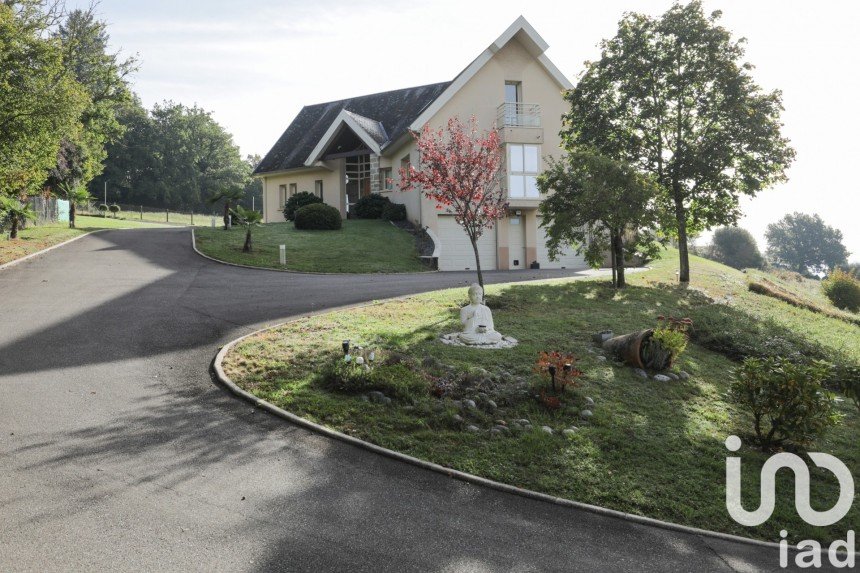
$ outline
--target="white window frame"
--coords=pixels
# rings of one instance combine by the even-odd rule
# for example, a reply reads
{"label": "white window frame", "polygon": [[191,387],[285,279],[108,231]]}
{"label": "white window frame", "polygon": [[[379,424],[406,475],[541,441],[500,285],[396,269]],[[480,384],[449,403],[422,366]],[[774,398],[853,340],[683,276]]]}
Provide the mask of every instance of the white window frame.
{"label": "white window frame", "polygon": [[314,194],[318,196],[321,199],[323,199],[323,180],[315,180],[314,187]]}
{"label": "white window frame", "polygon": [[393,170],[390,166],[386,168],[379,168],[380,185],[381,189],[386,191],[390,191],[394,189],[393,174]]}
{"label": "white window frame", "polygon": [[297,183],[289,183],[289,197],[296,195],[297,191]]}
{"label": "white window frame", "polygon": [[510,198],[539,199],[540,193],[536,184],[536,179],[540,171],[542,161],[540,145],[524,144],[507,144],[508,178],[508,194]]}
{"label": "white window frame", "polygon": [[278,186],[278,194],[279,204],[282,209],[285,206],[287,198],[287,184],[282,184]]}

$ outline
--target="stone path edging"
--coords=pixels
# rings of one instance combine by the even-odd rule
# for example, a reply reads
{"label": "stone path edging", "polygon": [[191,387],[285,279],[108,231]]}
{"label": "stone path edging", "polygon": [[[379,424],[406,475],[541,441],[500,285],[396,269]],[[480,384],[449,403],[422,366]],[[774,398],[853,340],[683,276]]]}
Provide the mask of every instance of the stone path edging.
{"label": "stone path edging", "polygon": [[[370,443],[315,423],[280,408],[247,392],[235,384],[224,372],[222,364],[228,352],[245,339],[260,333],[275,329],[306,317],[359,308],[389,302],[395,300],[409,298],[415,295],[410,295],[366,303],[363,303],[306,314],[244,335],[231,341],[223,346],[213,360],[213,368],[218,379],[231,393],[251,403],[255,406],[289,422],[323,435],[372,452],[459,480],[503,492],[558,505],[641,524],[679,532],[773,549],[780,549],[779,543],[758,540],[735,535],[691,527],[570,500],[506,484],[449,468]],[[822,547],[821,551],[826,554],[827,548]]]}

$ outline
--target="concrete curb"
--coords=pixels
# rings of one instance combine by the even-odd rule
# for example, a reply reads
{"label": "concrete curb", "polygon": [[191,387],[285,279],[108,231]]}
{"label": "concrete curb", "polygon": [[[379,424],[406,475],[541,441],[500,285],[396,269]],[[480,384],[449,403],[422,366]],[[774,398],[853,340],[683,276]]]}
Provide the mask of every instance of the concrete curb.
{"label": "concrete curb", "polygon": [[310,275],[343,275],[366,276],[391,276],[411,274],[427,274],[439,272],[434,270],[424,271],[417,271],[401,273],[384,272],[370,273],[338,273],[307,271],[300,271],[267,267],[261,267],[234,263],[215,258],[205,254],[197,248],[194,228],[191,229],[192,246],[193,250],[200,256],[214,262],[225,265],[240,268],[293,274]]}
{"label": "concrete curb", "polygon": [[59,248],[90,235],[108,230],[122,230],[120,229],[99,229],[87,232],[60,243],[54,245],[12,261],[0,265],[0,271],[11,267],[25,261],[35,258],[55,249]]}
{"label": "concrete curb", "polygon": [[[780,550],[779,543],[764,541],[682,525],[561,498],[495,481],[449,468],[376,445],[312,422],[282,409],[241,389],[223,371],[223,361],[228,353],[238,344],[249,337],[274,329],[306,317],[359,308],[409,298],[414,294],[388,299],[323,310],[285,321],[236,338],[223,346],[213,360],[213,368],[219,382],[235,395],[270,413],[291,423],[323,435],[366,450],[465,482],[539,501],[650,526],[683,533],[771,549]],[[826,553],[826,547],[822,547],[822,553]]]}

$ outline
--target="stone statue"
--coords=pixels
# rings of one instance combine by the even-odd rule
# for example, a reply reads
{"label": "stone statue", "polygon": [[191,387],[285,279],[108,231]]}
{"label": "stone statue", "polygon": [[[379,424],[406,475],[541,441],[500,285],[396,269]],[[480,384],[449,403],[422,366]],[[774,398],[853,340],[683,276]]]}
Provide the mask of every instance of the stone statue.
{"label": "stone statue", "polygon": [[462,308],[460,314],[460,320],[464,329],[457,336],[460,341],[468,345],[492,345],[500,343],[504,337],[495,331],[492,312],[483,302],[483,288],[475,282],[468,290],[470,304]]}

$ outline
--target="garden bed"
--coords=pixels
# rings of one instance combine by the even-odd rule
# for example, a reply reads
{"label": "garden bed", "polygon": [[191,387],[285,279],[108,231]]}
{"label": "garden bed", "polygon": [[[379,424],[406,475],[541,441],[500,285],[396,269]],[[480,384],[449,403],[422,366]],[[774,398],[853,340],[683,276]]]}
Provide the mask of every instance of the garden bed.
{"label": "garden bed", "polygon": [[[727,397],[736,362],[692,343],[673,370],[679,379],[664,382],[638,376],[633,369],[608,360],[591,339],[596,331],[631,332],[654,323],[658,315],[692,316],[718,311],[738,330],[760,321],[754,316],[727,305],[716,305],[698,290],[648,285],[664,275],[671,276],[669,263],[664,261],[653,271],[631,278],[631,287],[620,293],[597,281],[557,281],[488,287],[487,304],[493,309],[496,329],[520,339],[516,349],[484,350],[442,345],[438,335],[457,329],[457,309],[466,302],[465,289],[445,291],[300,320],[243,340],[225,359],[224,370],[240,387],[286,410],[363,440],[472,474],[561,497],[682,524],[775,541],[781,528],[789,530],[789,538],[835,539],[860,520],[857,504],[839,525],[819,529],[803,523],[794,511],[791,475],[778,476],[779,497],[774,517],[761,527],[745,528],[732,521],[725,508],[725,437],[741,435],[745,505],[753,509],[758,503],[758,472],[768,455],[750,447],[751,418]],[[557,410],[540,399],[548,381],[533,371],[539,352],[556,350],[575,355],[579,386],[564,393]],[[856,409],[846,400],[838,405],[844,422],[815,443],[814,450],[836,454],[857,476],[860,465],[856,436],[860,426]],[[343,361],[342,340],[375,350],[374,375],[342,384],[343,376],[330,376]],[[813,471],[813,506],[828,507],[837,498],[837,481],[824,471]],[[701,271],[699,289],[725,290],[728,285]],[[739,272],[735,295],[747,291]]]}

